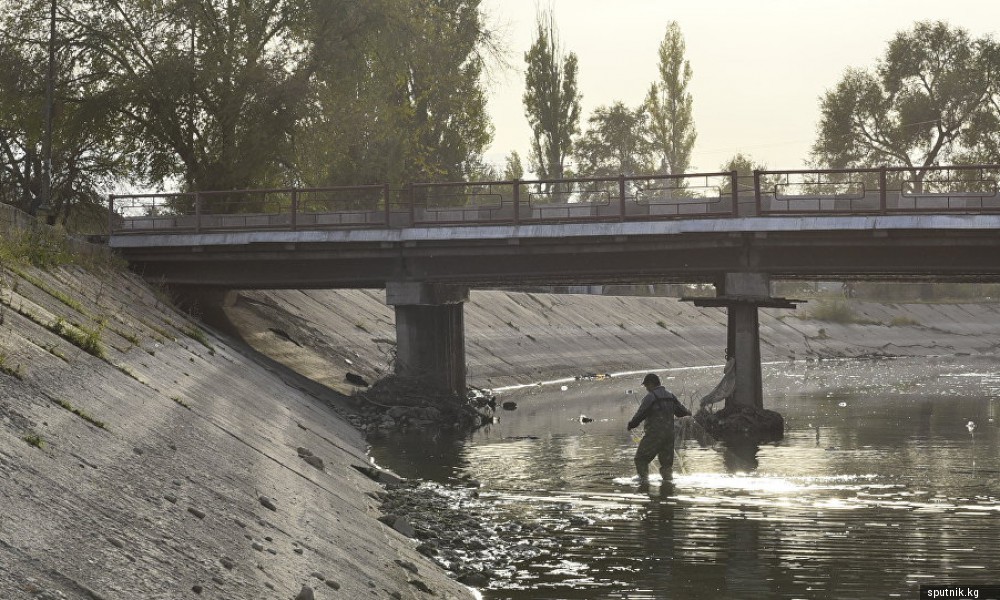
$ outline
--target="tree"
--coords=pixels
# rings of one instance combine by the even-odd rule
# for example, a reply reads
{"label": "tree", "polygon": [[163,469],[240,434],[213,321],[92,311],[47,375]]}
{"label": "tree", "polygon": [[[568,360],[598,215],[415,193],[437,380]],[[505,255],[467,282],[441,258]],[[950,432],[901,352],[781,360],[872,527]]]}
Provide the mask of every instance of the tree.
{"label": "tree", "polygon": [[[59,0],[58,21],[61,43],[56,121],[57,181],[64,191],[92,190],[94,197],[118,183],[193,191],[422,180],[454,180],[483,176],[482,152],[492,135],[480,79],[495,44],[474,0],[92,0]],[[0,1],[0,84],[0,153],[3,157],[0,181],[5,200],[37,201],[43,54],[48,0],[30,0],[18,3]],[[248,203],[242,194],[219,196],[209,210],[261,210],[264,202]]]}
{"label": "tree", "polygon": [[564,56],[559,45],[553,13],[540,14],[537,19],[537,35],[525,58],[527,64],[525,92],[523,98],[525,113],[533,133],[529,158],[531,168],[540,179],[562,179],[565,174],[565,164],[573,149],[573,137],[579,133],[580,104],[581,96],[577,89],[578,60],[574,52]]}
{"label": "tree", "polygon": [[915,182],[922,182],[927,167],[956,159],[970,140],[969,127],[983,118],[984,113],[996,109],[990,98],[995,94],[999,68],[995,61],[996,43],[988,37],[973,40],[965,29],[952,27],[942,22],[918,22],[911,31],[898,32],[873,70],[849,69],[834,89],[827,92],[821,100],[821,119],[818,138],[811,153],[816,164],[830,168],[860,168],[898,165],[908,167]]}
{"label": "tree", "polygon": [[589,177],[609,177],[621,174],[632,175],[650,172],[652,159],[652,144],[649,138],[648,116],[642,106],[633,111],[619,101],[609,107],[603,106],[596,109],[588,121],[588,129],[578,143],[576,154],[579,158],[579,168],[582,175]]}
{"label": "tree", "polygon": [[510,181],[523,179],[524,175],[524,168],[519,153],[516,151],[512,151],[506,156],[504,175],[504,179]]}
{"label": "tree", "polygon": [[[755,171],[763,171],[767,169],[766,164],[758,163],[749,155],[738,152],[726,162],[720,165],[720,172],[730,172],[735,171],[737,175],[737,190],[741,193],[753,192],[754,187],[754,181],[753,179]],[[727,195],[731,193],[731,187],[728,181],[723,184],[721,192],[723,196]]]}
{"label": "tree", "polygon": [[[54,58],[53,133],[51,183],[49,201],[54,219],[76,229],[95,231],[106,223],[107,216],[103,208],[103,191],[114,181],[128,180],[129,176],[123,150],[127,143],[116,145],[104,143],[121,135],[121,122],[111,108],[108,96],[96,80],[81,73],[82,58],[70,49],[57,29]],[[44,146],[43,108],[45,95],[49,36],[49,4],[48,0],[0,7],[3,30],[0,34],[0,199],[32,214],[42,201]]]}
{"label": "tree", "polygon": [[659,169],[664,174],[680,175],[685,173],[690,165],[691,152],[697,136],[694,125],[692,108],[693,100],[687,88],[692,76],[692,70],[688,61],[684,58],[686,46],[678,22],[671,21],[668,25],[666,34],[659,47],[659,81],[652,83],[646,98],[646,107],[650,116],[650,131],[655,149],[660,159]]}
{"label": "tree", "polygon": [[989,81],[990,87],[984,110],[978,111],[970,121],[970,125],[966,131],[965,151],[959,155],[958,162],[977,164],[1000,164],[1000,45],[992,40],[980,41],[981,60],[986,67],[983,77]]}
{"label": "tree", "polygon": [[326,62],[318,75],[321,83],[317,92],[318,111],[304,119],[298,131],[296,160],[303,180],[312,185],[330,185],[387,182],[398,184],[409,181],[454,181],[483,177],[482,153],[492,138],[492,126],[486,112],[486,97],[481,83],[484,67],[494,49],[492,38],[482,19],[479,0],[398,0],[387,4],[381,13],[379,26],[366,32],[352,48],[356,52],[342,60]]}
{"label": "tree", "polygon": [[[223,190],[293,184],[291,147],[295,126],[314,107],[312,89],[319,66],[351,52],[351,43],[377,19],[381,1],[369,3],[292,0],[169,0],[157,3],[144,0],[78,0],[60,3],[59,28],[66,40],[67,51],[77,59],[74,74],[80,81],[90,81],[121,127],[102,141],[128,157],[130,173],[145,184],[175,186],[190,190]],[[14,15],[23,20],[34,10],[27,4]]]}

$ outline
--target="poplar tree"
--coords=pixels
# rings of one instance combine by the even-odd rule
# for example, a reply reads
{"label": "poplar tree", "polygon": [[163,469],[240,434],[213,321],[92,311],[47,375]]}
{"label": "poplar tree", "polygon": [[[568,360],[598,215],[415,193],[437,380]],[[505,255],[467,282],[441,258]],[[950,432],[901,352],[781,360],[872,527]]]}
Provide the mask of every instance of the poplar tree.
{"label": "poplar tree", "polygon": [[504,179],[507,180],[523,179],[524,175],[524,168],[519,153],[516,151],[511,151],[507,156],[505,162]]}
{"label": "poplar tree", "polygon": [[642,108],[631,109],[621,102],[617,102],[609,106],[599,106],[588,120],[588,129],[578,142],[576,155],[579,159],[581,173],[589,177],[612,177],[620,174],[633,175],[648,173],[651,167],[650,141],[648,135],[648,116]]}
{"label": "poplar tree", "polygon": [[668,25],[666,34],[659,47],[659,80],[651,85],[646,97],[646,106],[650,116],[650,129],[656,153],[660,156],[660,170],[665,174],[681,175],[689,168],[692,149],[696,139],[692,108],[693,100],[688,88],[692,75],[692,69],[685,57],[686,46],[678,22],[671,21]]}
{"label": "poplar tree", "polygon": [[564,56],[559,45],[553,14],[549,12],[538,15],[537,24],[537,36],[524,58],[527,64],[525,92],[523,98],[525,113],[533,132],[529,160],[532,169],[541,179],[559,179],[565,176],[565,164],[573,149],[573,137],[579,133],[580,106],[581,96],[577,88],[578,60],[574,52]]}

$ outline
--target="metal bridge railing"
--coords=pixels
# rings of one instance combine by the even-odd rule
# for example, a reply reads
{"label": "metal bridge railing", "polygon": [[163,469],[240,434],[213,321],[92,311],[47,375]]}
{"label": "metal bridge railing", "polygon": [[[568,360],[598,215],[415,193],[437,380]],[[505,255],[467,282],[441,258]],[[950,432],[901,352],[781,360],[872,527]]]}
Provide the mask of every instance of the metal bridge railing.
{"label": "metal bridge railing", "polygon": [[755,203],[758,215],[821,214],[825,215],[961,213],[1000,213],[1000,198],[997,185],[1000,165],[969,165],[965,166],[938,166],[919,168],[900,167],[873,169],[759,171],[754,174]]}
{"label": "metal bridge railing", "polygon": [[752,177],[741,177],[734,172],[475,182],[415,183],[396,189],[381,185],[222,191],[179,193],[118,195],[109,197],[110,233],[119,234],[170,231],[206,232],[211,231],[390,228],[461,225],[510,225],[548,223],[641,221],[760,216],[955,213],[1000,213],[1000,164],[922,168],[756,171]]}

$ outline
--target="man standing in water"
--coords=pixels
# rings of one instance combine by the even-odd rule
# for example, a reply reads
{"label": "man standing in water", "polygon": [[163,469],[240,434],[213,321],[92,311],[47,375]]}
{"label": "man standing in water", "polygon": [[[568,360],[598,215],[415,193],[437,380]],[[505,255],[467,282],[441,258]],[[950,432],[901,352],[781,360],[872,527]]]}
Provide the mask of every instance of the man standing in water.
{"label": "man standing in water", "polygon": [[676,396],[663,387],[657,375],[648,373],[641,383],[649,392],[643,399],[637,411],[628,424],[628,430],[632,430],[645,421],[645,433],[636,452],[634,460],[641,484],[648,482],[649,463],[657,456],[660,463],[660,472],[664,482],[671,480],[674,455],[674,416],[682,417],[691,415],[690,411],[680,403]]}

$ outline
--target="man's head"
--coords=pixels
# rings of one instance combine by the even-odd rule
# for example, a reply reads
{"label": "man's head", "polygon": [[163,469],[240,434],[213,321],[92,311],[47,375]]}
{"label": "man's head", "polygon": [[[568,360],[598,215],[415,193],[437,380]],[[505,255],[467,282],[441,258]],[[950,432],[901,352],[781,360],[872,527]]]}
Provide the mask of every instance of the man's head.
{"label": "man's head", "polygon": [[641,384],[649,391],[651,391],[655,388],[660,386],[661,384],[660,380],[657,375],[650,373],[645,376]]}

